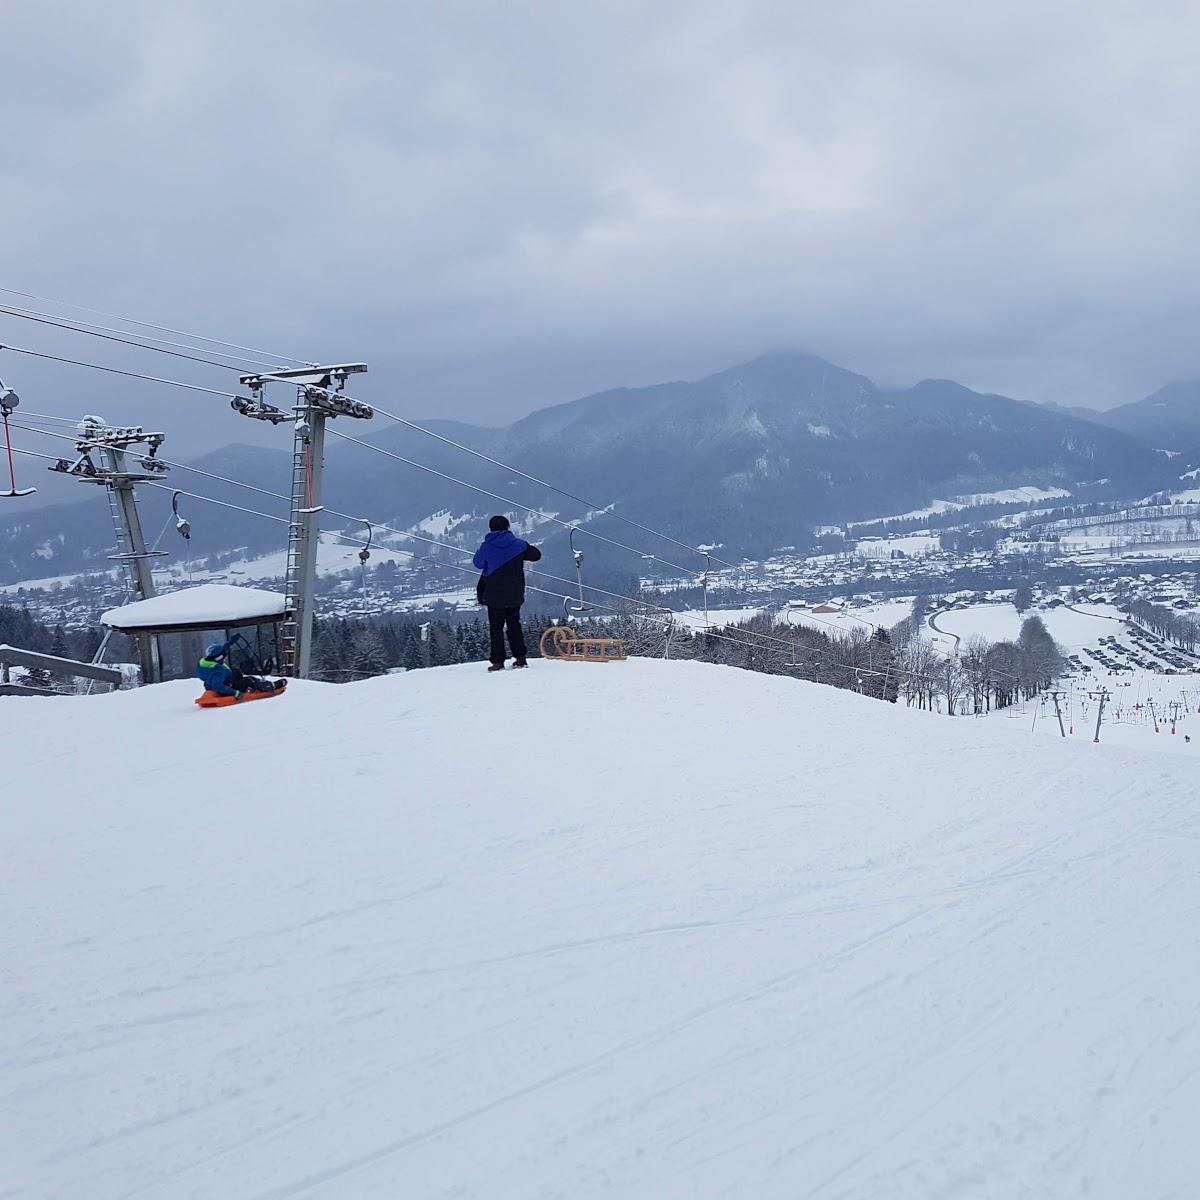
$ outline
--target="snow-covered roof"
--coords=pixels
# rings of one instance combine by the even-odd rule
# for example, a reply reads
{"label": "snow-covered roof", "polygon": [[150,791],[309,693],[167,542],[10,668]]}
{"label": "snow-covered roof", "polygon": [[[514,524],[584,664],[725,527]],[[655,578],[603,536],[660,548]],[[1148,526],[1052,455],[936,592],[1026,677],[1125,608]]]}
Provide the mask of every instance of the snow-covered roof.
{"label": "snow-covered roof", "polygon": [[109,610],[102,614],[101,621],[105,626],[122,630],[158,631],[204,629],[220,629],[281,620],[286,612],[284,595],[259,589],[225,584],[203,584]]}

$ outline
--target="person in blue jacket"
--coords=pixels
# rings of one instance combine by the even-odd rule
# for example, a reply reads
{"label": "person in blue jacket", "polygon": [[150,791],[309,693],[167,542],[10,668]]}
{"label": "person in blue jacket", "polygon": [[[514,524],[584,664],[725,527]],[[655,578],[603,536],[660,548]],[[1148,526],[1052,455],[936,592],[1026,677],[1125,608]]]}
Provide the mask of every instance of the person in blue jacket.
{"label": "person in blue jacket", "polygon": [[477,585],[477,599],[488,611],[490,639],[490,672],[503,670],[506,662],[505,639],[506,632],[515,668],[525,668],[527,664],[527,649],[520,619],[520,610],[525,598],[524,562],[535,562],[541,559],[541,550],[514,536],[507,517],[498,514],[490,519],[489,532],[473,558],[474,566],[482,572]]}
{"label": "person in blue jacket", "polygon": [[287,681],[281,680],[275,681],[245,674],[238,668],[230,665],[226,658],[235,642],[244,642],[240,635],[235,634],[227,643],[209,645],[196,670],[196,677],[201,680],[207,690],[221,696],[232,696],[241,701],[246,693],[281,690]]}

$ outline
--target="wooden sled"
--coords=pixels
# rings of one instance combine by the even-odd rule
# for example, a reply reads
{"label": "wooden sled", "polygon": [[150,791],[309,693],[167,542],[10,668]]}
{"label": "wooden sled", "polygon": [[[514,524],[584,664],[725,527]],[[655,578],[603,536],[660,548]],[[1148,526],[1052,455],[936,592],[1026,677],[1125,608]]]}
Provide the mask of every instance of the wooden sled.
{"label": "wooden sled", "polygon": [[551,660],[604,663],[625,660],[626,656],[623,641],[613,638],[581,638],[568,626],[552,626],[545,631],[540,640],[540,652],[543,658]]}
{"label": "wooden sled", "polygon": [[240,701],[234,696],[223,696],[211,691],[207,690],[193,702],[200,708],[216,708],[276,697],[282,695],[287,687],[278,690],[244,693]]}

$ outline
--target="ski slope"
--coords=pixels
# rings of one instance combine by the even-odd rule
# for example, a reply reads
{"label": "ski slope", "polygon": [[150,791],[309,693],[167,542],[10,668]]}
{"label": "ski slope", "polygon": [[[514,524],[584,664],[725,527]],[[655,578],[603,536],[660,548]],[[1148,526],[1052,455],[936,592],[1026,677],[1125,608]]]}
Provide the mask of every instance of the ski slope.
{"label": "ski slope", "polygon": [[3,700],[0,949],[0,1194],[7,1200],[282,1200],[581,1197],[666,1198],[1191,1197],[1200,1174],[1194,1115],[1200,1110],[1200,807],[1194,765],[1177,758],[1033,736],[1008,724],[924,716],[819,686],[690,662],[635,661],[599,666],[535,662],[529,671],[489,677],[475,664],[344,685],[297,685],[277,702],[201,713],[186,682],[92,698]]}

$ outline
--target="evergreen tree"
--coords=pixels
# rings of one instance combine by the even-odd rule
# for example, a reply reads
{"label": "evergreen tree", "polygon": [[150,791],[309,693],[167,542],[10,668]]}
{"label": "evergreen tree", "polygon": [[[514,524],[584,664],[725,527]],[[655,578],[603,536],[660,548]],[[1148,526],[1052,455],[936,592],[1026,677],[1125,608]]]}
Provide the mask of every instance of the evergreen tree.
{"label": "evergreen tree", "polygon": [[415,670],[420,669],[428,665],[419,634],[414,634],[408,638],[403,651],[402,664],[406,670]]}
{"label": "evergreen tree", "polygon": [[48,670],[41,667],[25,668],[23,683],[29,687],[49,690],[54,688],[54,682]]}
{"label": "evergreen tree", "polygon": [[351,666],[355,675],[360,678],[366,678],[387,673],[387,663],[382,640],[376,632],[369,630],[362,630],[355,636],[353,660]]}

